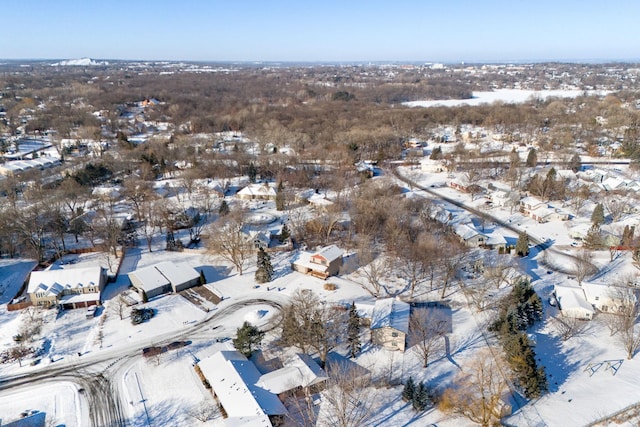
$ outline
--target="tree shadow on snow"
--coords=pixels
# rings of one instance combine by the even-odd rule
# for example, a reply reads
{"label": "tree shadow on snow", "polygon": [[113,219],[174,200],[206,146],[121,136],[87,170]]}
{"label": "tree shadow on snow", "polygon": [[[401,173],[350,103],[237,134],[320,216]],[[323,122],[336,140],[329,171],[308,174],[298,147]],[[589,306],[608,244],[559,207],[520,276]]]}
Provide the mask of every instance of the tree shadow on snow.
{"label": "tree shadow on snow", "polygon": [[557,392],[561,386],[573,372],[580,368],[577,362],[569,362],[572,350],[568,353],[563,351],[562,346],[562,342],[559,337],[547,334],[538,334],[536,337],[536,343],[535,348],[537,363],[543,365],[547,374],[548,386],[550,392]]}

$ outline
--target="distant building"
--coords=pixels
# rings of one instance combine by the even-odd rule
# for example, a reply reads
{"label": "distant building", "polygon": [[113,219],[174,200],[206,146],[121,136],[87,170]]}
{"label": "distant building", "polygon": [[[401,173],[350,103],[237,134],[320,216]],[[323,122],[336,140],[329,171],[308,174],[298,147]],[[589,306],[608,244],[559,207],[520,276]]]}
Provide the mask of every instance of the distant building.
{"label": "distant building", "polygon": [[176,264],[170,261],[166,261],[154,265],[136,270],[128,274],[131,285],[142,295],[146,295],[148,299],[170,292],[179,292],[183,290],[199,284],[200,276],[198,272],[193,268],[185,264]]}
{"label": "distant building", "polygon": [[27,290],[31,303],[37,306],[48,307],[59,305],[65,309],[87,307],[100,304],[100,294],[106,283],[106,271],[98,266],[79,268],[67,268],[55,270],[33,271],[29,279]]}
{"label": "distant building", "polygon": [[275,200],[277,192],[274,187],[266,183],[262,184],[250,184],[238,191],[237,196],[241,199],[250,199],[271,200]]}
{"label": "distant building", "polygon": [[583,282],[582,285],[586,299],[591,305],[599,311],[604,312],[617,313],[623,311],[625,307],[636,304],[638,290],[629,286],[620,286],[603,283]]}
{"label": "distant building", "polygon": [[410,305],[407,303],[395,298],[378,299],[373,309],[371,324],[371,339],[374,345],[378,345],[390,350],[399,350],[404,352],[406,345],[406,340],[409,330]]}
{"label": "distant building", "polygon": [[301,252],[298,259],[292,263],[292,269],[299,272],[312,275],[324,279],[337,274],[342,266],[343,250],[334,245],[330,245],[314,253],[305,252]]}

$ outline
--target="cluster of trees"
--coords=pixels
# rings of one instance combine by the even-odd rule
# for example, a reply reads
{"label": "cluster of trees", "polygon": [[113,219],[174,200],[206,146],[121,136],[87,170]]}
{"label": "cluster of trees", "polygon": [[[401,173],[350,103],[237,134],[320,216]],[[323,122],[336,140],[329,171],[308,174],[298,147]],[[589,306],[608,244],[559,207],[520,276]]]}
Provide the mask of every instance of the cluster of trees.
{"label": "cluster of trees", "polygon": [[534,345],[530,340],[526,332],[527,328],[531,326],[542,318],[542,302],[528,281],[522,281],[514,285],[510,293],[501,302],[497,317],[490,327],[491,331],[496,333],[505,353],[507,362],[515,376],[516,384],[520,387],[527,398],[538,397],[547,390],[547,381],[544,367],[537,365]]}
{"label": "cluster of trees", "polygon": [[291,346],[296,347],[304,353],[314,352],[318,354],[321,366],[325,365],[328,354],[338,346],[349,341],[350,353],[356,355],[360,348],[359,337],[359,329],[355,330],[355,322],[360,321],[343,307],[328,304],[321,300],[316,294],[309,290],[297,290],[292,296],[290,301],[282,310],[282,318],[280,323],[281,331],[280,344],[287,347]]}
{"label": "cluster of trees", "polygon": [[428,389],[425,383],[422,382],[415,384],[412,377],[408,377],[410,378],[405,382],[402,393],[403,400],[411,403],[414,409],[419,412],[424,411],[431,404],[431,400]]}

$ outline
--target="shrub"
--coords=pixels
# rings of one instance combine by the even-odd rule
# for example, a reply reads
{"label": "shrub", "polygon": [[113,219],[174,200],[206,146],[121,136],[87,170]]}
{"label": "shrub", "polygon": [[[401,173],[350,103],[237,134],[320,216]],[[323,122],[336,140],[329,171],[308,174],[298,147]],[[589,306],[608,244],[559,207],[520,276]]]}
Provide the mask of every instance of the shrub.
{"label": "shrub", "polygon": [[328,282],[324,284],[324,289],[329,291],[333,291],[337,289],[337,285],[333,283]]}
{"label": "shrub", "polygon": [[131,312],[131,322],[133,325],[137,325],[146,321],[150,319],[155,315],[155,310],[148,308],[133,308]]}

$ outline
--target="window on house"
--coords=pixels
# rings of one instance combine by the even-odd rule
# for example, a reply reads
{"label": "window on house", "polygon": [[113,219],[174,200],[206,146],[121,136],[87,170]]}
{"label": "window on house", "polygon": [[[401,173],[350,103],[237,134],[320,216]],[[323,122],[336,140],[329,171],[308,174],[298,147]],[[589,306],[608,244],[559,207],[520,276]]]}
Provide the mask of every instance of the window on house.
{"label": "window on house", "polygon": [[393,341],[392,344],[392,346],[397,347],[398,345],[396,341]]}
{"label": "window on house", "polygon": [[396,332],[392,332],[391,336],[394,337],[398,337],[398,333]]}

